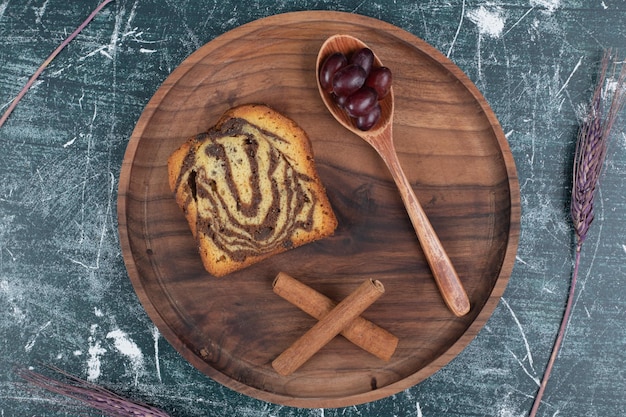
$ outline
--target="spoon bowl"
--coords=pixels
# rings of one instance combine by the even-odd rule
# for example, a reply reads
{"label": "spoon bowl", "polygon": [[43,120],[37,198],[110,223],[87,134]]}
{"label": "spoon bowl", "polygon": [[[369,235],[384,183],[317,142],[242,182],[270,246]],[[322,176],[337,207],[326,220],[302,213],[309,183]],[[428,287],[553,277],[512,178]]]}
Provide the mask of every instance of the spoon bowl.
{"label": "spoon bowl", "polygon": [[[340,34],[332,36],[325,41],[319,50],[316,63],[316,75],[318,88],[321,98],[330,112],[341,125],[366,141],[376,150],[387,166],[398,188],[425,256],[428,262],[442,297],[449,309],[457,316],[461,317],[470,311],[470,301],[456,272],[436,233],[426,215],[400,165],[394,145],[392,131],[393,124],[394,104],[393,86],[389,92],[379,103],[381,107],[381,116],[377,123],[369,130],[365,131],[358,129],[348,114],[336,104],[332,95],[321,86],[319,76],[321,67],[327,57],[336,52],[340,52],[347,56],[359,49],[369,47],[357,38],[347,35]],[[374,54],[374,66],[383,66],[379,58]]]}
{"label": "spoon bowl", "polygon": [[[319,79],[319,72],[326,58],[335,52],[340,52],[347,56],[351,53],[359,49],[368,47],[365,43],[354,37],[347,35],[334,35],[327,39],[322,46],[318,54],[316,64],[317,84],[322,99],[328,109],[332,114],[343,126],[357,135],[371,137],[379,135],[386,129],[391,128],[394,109],[393,86],[388,93],[379,103],[381,107],[381,116],[379,120],[372,129],[365,131],[358,129],[354,124],[349,115],[336,104],[332,96],[321,87]],[[374,53],[374,66],[383,66],[380,60]]]}

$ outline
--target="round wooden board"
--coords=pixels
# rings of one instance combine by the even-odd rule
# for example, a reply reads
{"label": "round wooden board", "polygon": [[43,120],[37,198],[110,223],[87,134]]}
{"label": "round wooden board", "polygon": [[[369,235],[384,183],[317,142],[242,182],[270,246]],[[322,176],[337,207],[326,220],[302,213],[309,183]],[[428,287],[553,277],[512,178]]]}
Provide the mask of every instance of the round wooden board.
{"label": "round wooden board", "polygon": [[[513,267],[519,232],[519,190],[513,158],[498,122],[482,95],[461,70],[427,43],[396,27],[371,18],[338,12],[297,12],[260,19],[231,31],[206,44],[183,62],[167,79],[148,104],[134,130],[122,165],[118,206],[120,242],[130,278],[145,309],[164,336],[188,361],[211,378],[237,391],[270,402],[299,407],[343,407],[387,397],[420,382],[450,361],[471,341],[490,316],[504,290]],[[246,103],[265,103],[296,121],[311,137],[318,171],[340,223],[334,236],[281,254],[242,271],[217,279],[204,272],[189,228],[167,185],[167,157],[188,138],[212,126],[227,108]],[[366,42],[393,72],[395,99],[394,137],[401,163],[460,276],[471,300],[472,311],[459,319],[448,310],[441,299],[397,191],[383,162],[365,142],[339,126],[326,110],[316,90],[315,57],[325,38],[337,33],[348,33]],[[313,325],[316,321],[272,292],[272,281],[281,270],[339,302],[367,278],[379,279],[387,292],[362,315],[401,339],[392,360],[383,362],[338,336],[291,376],[283,378],[272,369],[270,362]]]}

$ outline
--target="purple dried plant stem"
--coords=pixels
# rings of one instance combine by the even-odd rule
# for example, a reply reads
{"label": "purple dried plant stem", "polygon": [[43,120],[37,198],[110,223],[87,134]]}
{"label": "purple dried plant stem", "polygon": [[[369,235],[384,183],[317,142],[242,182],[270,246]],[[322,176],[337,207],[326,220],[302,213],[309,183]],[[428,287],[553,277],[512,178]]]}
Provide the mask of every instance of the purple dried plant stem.
{"label": "purple dried plant stem", "polygon": [[572,192],[570,213],[576,236],[576,243],[574,265],[567,301],[555,342],[538,391],[535,397],[529,417],[535,417],[542,400],[548,380],[559,352],[570,318],[575,292],[581,256],[582,246],[594,217],[593,207],[596,191],[606,156],[607,147],[610,133],[614,123],[626,102],[625,97],[626,65],[623,65],[615,83],[615,89],[611,98],[608,111],[605,116],[603,105],[607,71],[612,55],[611,51],[605,51],[602,62],[597,83],[586,120],[584,120],[578,135],[574,159]]}
{"label": "purple dried plant stem", "polygon": [[529,417],[534,417],[538,410],[555,361],[560,351],[560,348],[568,325],[574,298],[580,260],[581,246],[577,244],[574,264],[574,268],[571,280],[569,292],[565,310],[563,316],[553,348],[541,382],[532,407]]}
{"label": "purple dried plant stem", "polygon": [[13,100],[5,112],[0,119],[0,128],[2,127],[12,112],[23,97],[28,91],[40,75],[45,69],[64,48],[88,25],[99,12],[101,9],[114,0],[105,0],[98,5],[81,25],[61,43],[41,65],[30,78],[23,88]]}
{"label": "purple dried plant stem", "polygon": [[170,417],[167,413],[157,408],[151,406],[126,399],[116,394],[97,385],[71,375],[53,366],[49,366],[50,369],[56,371],[65,378],[68,382],[61,381],[24,368],[20,368],[16,370],[16,374],[26,381],[37,387],[42,388],[65,397],[75,399],[85,405],[98,410],[104,414],[111,417]]}

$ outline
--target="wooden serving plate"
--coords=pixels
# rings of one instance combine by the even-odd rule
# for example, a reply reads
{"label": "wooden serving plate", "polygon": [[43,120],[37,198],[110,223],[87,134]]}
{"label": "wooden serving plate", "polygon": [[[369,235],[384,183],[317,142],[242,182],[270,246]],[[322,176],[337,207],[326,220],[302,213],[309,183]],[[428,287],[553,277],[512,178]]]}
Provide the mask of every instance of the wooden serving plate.
{"label": "wooden serving plate", "polygon": [[[463,72],[435,49],[406,31],[374,19],[340,12],[296,12],[261,19],[231,31],[206,44],[183,62],[167,79],[147,105],[130,139],[121,172],[118,207],[120,241],[129,276],[145,309],[164,336],[194,366],[218,382],[247,395],[271,402],[298,407],[341,407],[380,399],[419,383],[454,358],[477,334],[493,311],[506,286],[514,262],[519,233],[519,188],[513,159],[499,123],[483,97]],[[166,158],[189,137],[207,129],[230,107],[254,102],[267,104],[296,121],[310,136],[316,157],[317,168],[340,223],[334,236],[281,254],[237,273],[218,279],[204,271],[188,226],[168,187]],[[327,111],[317,93],[315,67],[316,53],[326,38],[337,33],[348,33],[366,42],[394,73],[395,108],[394,137],[401,164],[469,293],[471,313],[458,319],[447,309],[437,289],[396,188],[384,164],[369,145],[340,126]],[[283,378],[271,368],[271,361],[313,325],[316,321],[272,292],[272,281],[281,270],[339,302],[367,278],[380,279],[387,292],[362,315],[401,339],[392,360],[383,362],[338,336],[291,376]]]}

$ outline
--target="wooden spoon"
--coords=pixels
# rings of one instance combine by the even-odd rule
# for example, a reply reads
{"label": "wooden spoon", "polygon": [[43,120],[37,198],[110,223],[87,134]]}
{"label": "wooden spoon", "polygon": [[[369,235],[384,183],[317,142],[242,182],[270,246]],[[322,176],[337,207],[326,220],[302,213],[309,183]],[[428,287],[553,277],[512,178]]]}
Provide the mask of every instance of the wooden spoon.
{"label": "wooden spoon", "polygon": [[[367,131],[361,131],[356,127],[351,119],[335,102],[330,94],[321,87],[319,80],[319,71],[326,58],[334,52],[341,52],[348,56],[353,52],[368,45],[349,35],[334,35],[326,40],[318,53],[316,65],[317,83],[320,94],[326,106],[336,120],[346,128],[369,143],[378,153],[386,164],[397,186],[425,255],[443,298],[449,309],[456,315],[461,317],[470,311],[470,302],[461,282],[451,262],[415,194],[400,165],[393,142],[392,131],[392,126],[394,107],[393,88],[380,103],[382,110],[381,118],[373,128]],[[375,66],[382,66],[380,60],[375,56]]]}

